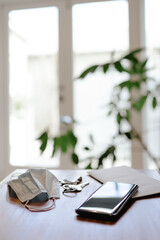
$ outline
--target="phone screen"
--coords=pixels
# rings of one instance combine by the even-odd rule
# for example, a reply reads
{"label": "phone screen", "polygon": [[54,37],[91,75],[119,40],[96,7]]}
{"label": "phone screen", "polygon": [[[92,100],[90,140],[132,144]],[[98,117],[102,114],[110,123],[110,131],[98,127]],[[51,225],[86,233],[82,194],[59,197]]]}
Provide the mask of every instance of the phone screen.
{"label": "phone screen", "polygon": [[86,211],[96,213],[111,214],[121,206],[126,200],[132,196],[132,193],[134,189],[138,187],[137,185],[125,183],[109,182],[106,183],[95,192],[79,207],[78,211],[75,212],[80,213],[79,210],[84,212]]}

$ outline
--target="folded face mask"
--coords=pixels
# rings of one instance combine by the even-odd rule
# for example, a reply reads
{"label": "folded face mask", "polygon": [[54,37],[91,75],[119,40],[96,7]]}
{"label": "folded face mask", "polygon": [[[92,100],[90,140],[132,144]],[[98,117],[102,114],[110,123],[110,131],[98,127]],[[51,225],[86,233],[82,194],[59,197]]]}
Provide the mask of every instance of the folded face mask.
{"label": "folded face mask", "polygon": [[[49,170],[45,169],[28,169],[26,172],[13,179],[12,179],[8,182],[8,186],[9,192],[10,197],[15,197],[19,199],[22,203],[25,203],[26,208],[30,210],[31,211],[46,211],[54,208],[55,206],[55,199],[60,197],[59,181],[58,180]],[[42,203],[47,201],[50,199],[53,201],[51,206],[50,206],[46,208],[40,208],[40,209],[33,207],[29,206],[29,203]]]}

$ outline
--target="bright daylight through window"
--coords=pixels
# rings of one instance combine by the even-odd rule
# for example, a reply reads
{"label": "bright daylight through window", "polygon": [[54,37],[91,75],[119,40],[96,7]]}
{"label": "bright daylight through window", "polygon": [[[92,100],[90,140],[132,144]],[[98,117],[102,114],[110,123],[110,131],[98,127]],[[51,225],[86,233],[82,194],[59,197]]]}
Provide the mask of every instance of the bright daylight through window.
{"label": "bright daylight through window", "polygon": [[[62,133],[61,116],[70,115],[77,121],[74,125],[74,133],[78,139],[78,143],[76,147],[76,152],[81,160],[91,156],[96,157],[103,153],[107,145],[111,144],[116,130],[116,120],[113,116],[108,117],[108,104],[111,99],[113,87],[121,81],[127,79],[126,73],[117,74],[112,67],[106,75],[99,71],[89,75],[83,80],[76,79],[82,71],[94,64],[103,64],[111,61],[114,53],[115,60],[124,55],[134,44],[139,47],[141,43],[139,31],[142,23],[144,31],[144,26],[140,18],[136,19],[136,28],[133,18],[142,6],[137,0],[133,8],[133,2],[125,0],[109,1],[73,1],[53,1],[54,6],[49,6],[50,2],[40,5],[41,1],[37,0],[37,5],[27,4],[25,9],[20,7],[7,8],[9,36],[9,103],[9,162],[12,166],[67,167],[68,162],[72,165],[70,156],[57,153],[52,159],[53,142],[48,144],[46,149],[42,155],[39,150],[40,142],[36,139],[46,130],[54,137]],[[157,33],[159,19],[159,1],[153,0],[145,0],[145,7],[140,10],[145,10],[145,37],[150,66],[155,68],[150,73],[158,83],[160,72],[160,39]],[[147,105],[144,113],[145,119],[141,130],[141,115],[137,125],[142,133],[148,148],[158,158],[160,154],[160,126],[159,122],[160,112],[158,108],[153,110]],[[116,165],[131,165],[131,161],[138,165],[139,158],[143,161],[142,157],[136,157],[142,150],[136,146],[133,151],[133,144],[124,138],[120,140],[116,137],[117,157]],[[103,162],[105,167],[111,166],[112,162],[107,160]],[[149,159],[146,167],[154,167]],[[86,145],[92,151],[87,151]],[[84,167],[82,161],[79,166]],[[8,116],[4,116],[4,122]],[[8,135],[8,127],[5,131]],[[6,49],[6,60],[8,54]],[[138,154],[133,156],[133,152]],[[65,166],[64,161],[68,161]],[[143,154],[146,160],[148,158]]]}
{"label": "bright daylight through window", "polygon": [[[127,1],[108,1],[110,2],[105,2],[82,4],[78,4],[73,7],[73,47],[74,57],[73,61],[74,65],[74,77],[77,77],[83,70],[91,65],[104,63],[111,60],[112,54],[115,50],[117,58],[122,55],[129,49],[128,14],[128,5]],[[100,72],[96,72],[96,74],[88,76],[85,80],[76,80],[74,83],[74,118],[79,123],[75,125],[75,133],[78,137],[79,143],[77,150],[81,159],[84,159],[88,156],[97,156],[101,154],[107,145],[111,144],[113,135],[116,130],[116,121],[111,117],[107,116],[108,111],[107,104],[110,102],[113,86],[120,81],[119,76],[113,71],[106,75]],[[121,164],[130,165],[131,156],[130,143],[127,143],[124,138],[124,142],[118,145],[118,156],[119,160],[115,164]],[[95,145],[92,152],[83,150],[85,146],[93,147],[89,139],[91,134],[95,142]],[[109,166],[113,163],[107,160],[105,166]]]}
{"label": "bright daylight through window", "polygon": [[[152,70],[150,73],[151,77],[153,77],[155,81],[153,81],[153,87],[155,83],[155,82],[160,84],[160,37],[158,33],[157,35],[157,30],[159,27],[160,17],[159,12],[160,6],[160,2],[155,0],[149,1],[151,0],[146,0],[145,17],[146,15],[145,23],[146,29],[146,45],[148,50],[147,54],[149,55],[150,61],[150,68],[151,66]],[[158,108],[152,110],[148,103],[147,108],[145,113],[146,115],[146,119],[145,123],[144,136],[145,137],[147,146],[149,150],[157,159],[160,158],[160,109]],[[148,158],[148,164],[150,168],[156,168],[152,160]],[[148,156],[145,156],[146,159]]]}
{"label": "bright daylight through window", "polygon": [[39,143],[36,139],[43,131],[49,128],[52,134],[59,134],[59,109],[58,72],[58,58],[58,10],[55,6],[49,8],[32,9],[22,10],[17,10],[9,12],[9,82],[10,110],[9,126],[10,134],[10,163],[13,165],[49,166],[56,167],[58,164],[58,156],[54,161],[50,157],[50,151],[45,153],[41,157],[39,149]]}
{"label": "bright daylight through window", "polygon": [[[54,162],[50,157],[52,152],[52,146],[48,147],[48,151],[40,155],[39,146],[39,142],[35,139],[44,131],[48,129],[53,136],[58,135],[60,124],[59,119],[58,62],[58,8],[54,7],[44,8],[11,11],[9,14],[9,25],[10,33],[9,37],[10,75],[9,79],[10,107],[10,162],[12,165],[51,166],[58,166],[59,157],[55,156]],[[128,17],[128,4],[125,0],[83,4],[77,4],[72,7],[73,54],[73,79],[85,68],[92,64],[110,61],[112,52],[116,52],[117,57],[121,56],[129,48]],[[83,81],[73,81],[73,93],[74,97],[73,102],[74,108],[73,115],[78,124],[75,125],[74,130],[79,142],[78,146],[76,150],[82,160],[87,156],[83,149],[88,142],[90,134],[95,140],[95,147],[91,154],[98,156],[111,141],[115,128],[114,120],[111,118],[107,118],[107,108],[106,106],[110,99],[113,86],[120,80],[116,73],[112,72],[107,77],[98,72],[91,80],[89,77]],[[130,144],[125,142],[118,147],[119,164],[123,163],[129,165],[131,157]],[[112,164],[108,160],[106,164]],[[118,18],[115,19],[115,13]]]}

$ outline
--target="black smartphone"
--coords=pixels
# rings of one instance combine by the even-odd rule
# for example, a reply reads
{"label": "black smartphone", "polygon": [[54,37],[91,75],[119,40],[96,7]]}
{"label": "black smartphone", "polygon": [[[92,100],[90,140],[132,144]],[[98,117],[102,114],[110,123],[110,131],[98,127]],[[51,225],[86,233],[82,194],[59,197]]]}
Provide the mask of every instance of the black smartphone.
{"label": "black smartphone", "polygon": [[81,216],[97,218],[101,218],[105,219],[116,220],[120,215],[123,209],[127,204],[132,197],[137,191],[138,189],[138,185],[134,184],[123,183],[115,182],[108,182],[104,184],[93,193],[81,206],[76,209],[75,208],[76,213],[80,215]]}

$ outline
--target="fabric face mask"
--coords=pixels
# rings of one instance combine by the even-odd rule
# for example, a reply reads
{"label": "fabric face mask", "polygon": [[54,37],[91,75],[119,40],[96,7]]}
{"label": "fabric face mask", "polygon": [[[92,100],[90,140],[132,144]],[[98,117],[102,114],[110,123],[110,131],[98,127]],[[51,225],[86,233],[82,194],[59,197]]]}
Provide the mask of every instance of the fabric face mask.
{"label": "fabric face mask", "polygon": [[[8,186],[9,192],[10,197],[15,197],[19,199],[22,203],[25,203],[26,208],[30,210],[31,211],[46,211],[54,208],[55,206],[55,199],[60,197],[59,181],[58,180],[49,170],[45,169],[28,169],[26,172],[13,179],[8,182]],[[40,209],[33,207],[29,206],[28,203],[41,203],[49,200],[49,199],[53,200],[52,205],[46,208]]]}

